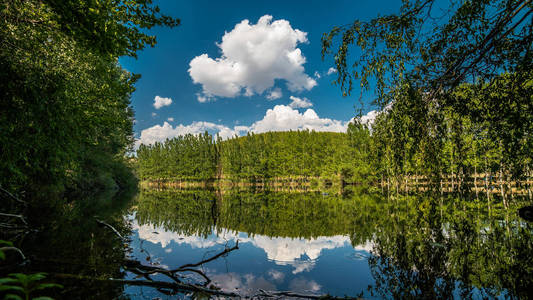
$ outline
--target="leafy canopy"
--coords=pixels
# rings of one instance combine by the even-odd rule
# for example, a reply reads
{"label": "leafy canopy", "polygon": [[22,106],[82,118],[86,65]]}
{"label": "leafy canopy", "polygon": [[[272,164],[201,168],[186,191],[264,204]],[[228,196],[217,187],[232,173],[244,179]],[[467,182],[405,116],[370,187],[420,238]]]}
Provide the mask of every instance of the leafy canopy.
{"label": "leafy canopy", "polygon": [[[339,84],[344,95],[349,95],[353,88],[354,81],[359,81],[363,91],[374,84],[378,102],[382,107],[394,99],[397,87],[407,81],[421,90],[434,96],[448,94],[461,83],[492,80],[504,72],[518,72],[531,69],[532,60],[531,49],[532,39],[532,20],[533,4],[531,0],[502,0],[450,1],[450,6],[443,9],[441,1],[432,0],[403,0],[400,13],[378,17],[367,22],[356,20],[351,24],[335,27],[322,37],[322,58],[332,54],[338,73],[337,84]],[[352,53],[355,47],[359,52]]]}

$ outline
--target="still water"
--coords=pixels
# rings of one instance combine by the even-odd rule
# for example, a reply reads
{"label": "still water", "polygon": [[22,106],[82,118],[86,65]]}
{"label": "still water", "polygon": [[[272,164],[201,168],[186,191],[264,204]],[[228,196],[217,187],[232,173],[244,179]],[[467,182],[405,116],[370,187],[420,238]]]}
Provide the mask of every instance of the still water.
{"label": "still water", "polygon": [[[495,202],[490,203],[490,208],[485,200],[445,198],[424,196],[387,196],[349,191],[339,192],[284,192],[249,190],[214,190],[210,189],[168,190],[144,189],[131,200],[94,200],[81,208],[73,207],[68,220],[55,223],[44,236],[30,241],[30,245],[42,242],[33,252],[46,259],[37,267],[52,273],[75,273],[86,277],[117,278],[136,280],[140,277],[124,268],[120,260],[127,256],[148,265],[171,269],[186,264],[200,261],[238,243],[240,248],[199,267],[219,289],[245,296],[257,294],[260,289],[268,291],[291,291],[305,294],[346,296],[372,298],[527,298],[533,283],[533,231],[531,226],[517,216],[515,206],[505,210]],[[77,287],[58,296],[81,297],[88,295],[98,298],[164,299],[187,298],[193,294],[165,295],[154,288],[67,280],[63,282]],[[92,220],[94,215],[117,228],[130,241],[123,243],[107,228],[98,227]],[[194,282],[202,279],[193,274],[186,274],[185,281]],[[169,280],[161,275],[154,275],[154,280]]]}
{"label": "still water", "polygon": [[[202,270],[220,288],[243,295],[253,295],[260,289],[271,291],[292,291],[307,294],[321,294],[359,296],[370,298],[440,297],[473,298],[524,295],[533,282],[531,275],[532,264],[531,227],[518,219],[515,213],[496,208],[489,212],[485,202],[464,201],[423,197],[402,197],[388,198],[380,195],[320,193],[231,190],[143,190],[138,197],[136,204],[127,216],[131,223],[132,255],[140,260],[170,268],[201,260],[239,242],[239,249],[222,258],[204,265]],[[128,287],[124,293],[134,298],[162,296],[153,289]]]}

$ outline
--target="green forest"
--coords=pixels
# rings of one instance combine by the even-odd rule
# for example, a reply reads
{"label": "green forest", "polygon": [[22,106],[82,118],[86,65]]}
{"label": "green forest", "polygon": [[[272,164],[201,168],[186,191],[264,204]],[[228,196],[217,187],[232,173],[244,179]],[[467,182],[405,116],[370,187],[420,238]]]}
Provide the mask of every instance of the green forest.
{"label": "green forest", "polygon": [[[299,178],[340,178],[346,183],[361,183],[397,189],[417,185],[429,190],[480,194],[482,190],[490,199],[492,192],[498,190],[504,202],[516,193],[531,196],[531,139],[527,130],[512,137],[499,135],[482,114],[478,117],[461,115],[450,109],[433,112],[429,120],[421,111],[419,116],[411,118],[414,109],[423,106],[412,105],[411,100],[423,105],[423,97],[415,91],[410,91],[410,97],[404,100],[400,98],[377,116],[374,124],[363,124],[357,119],[349,125],[346,133],[303,131],[275,132],[255,134],[223,140],[206,133],[199,135],[186,135],[151,145],[141,145],[137,152],[136,169],[141,180],[161,181],[192,180],[192,181],[222,179],[255,181],[264,180],[277,180],[290,177]],[[455,96],[461,101],[482,105],[472,86],[463,86]],[[520,84],[530,91],[524,97],[531,98],[532,80]],[[504,76],[502,84],[511,84],[512,76]],[[437,118],[439,123],[430,129],[426,126]],[[527,98],[521,101],[527,104]],[[521,109],[516,112],[524,114]],[[512,151],[507,147],[515,147]]]}
{"label": "green forest", "polygon": [[352,169],[356,153],[354,147],[350,147],[348,136],[344,133],[304,131],[291,131],[289,132],[271,132],[259,134],[251,133],[243,137],[236,137],[223,141],[207,133],[199,135],[186,135],[151,145],[141,145],[137,152],[137,171],[141,180],[210,180],[214,179],[247,180],[253,181],[286,177],[306,177],[335,176]]}

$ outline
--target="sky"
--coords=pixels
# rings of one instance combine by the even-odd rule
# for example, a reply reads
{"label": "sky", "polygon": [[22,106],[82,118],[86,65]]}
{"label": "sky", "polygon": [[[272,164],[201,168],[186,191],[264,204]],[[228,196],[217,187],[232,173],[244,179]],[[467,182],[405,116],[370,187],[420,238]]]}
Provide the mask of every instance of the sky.
{"label": "sky", "polygon": [[[332,57],[322,60],[320,39],[323,33],[329,32],[333,27],[352,23],[355,19],[368,20],[378,16],[397,12],[401,1],[272,1],[197,1],[155,1],[163,13],[181,19],[181,25],[172,29],[160,27],[154,28],[148,32],[157,36],[157,44],[138,53],[138,58],[123,57],[118,61],[127,71],[142,75],[132,96],[132,105],[135,112],[135,122],[134,129],[137,147],[141,143],[148,144],[183,134],[209,132],[227,138],[252,132],[259,132],[306,129],[320,131],[345,131],[347,125],[361,106],[358,88],[348,97],[343,97],[339,87],[333,84],[337,76]],[[364,92],[362,98],[364,114],[375,115],[371,103],[373,97],[372,92]]]}

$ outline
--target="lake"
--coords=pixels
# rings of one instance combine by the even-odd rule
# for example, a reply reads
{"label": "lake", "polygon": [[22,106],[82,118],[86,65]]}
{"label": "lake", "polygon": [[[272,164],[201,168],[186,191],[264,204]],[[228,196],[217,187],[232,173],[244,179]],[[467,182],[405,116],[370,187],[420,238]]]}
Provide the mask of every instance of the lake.
{"label": "lake", "polygon": [[[270,191],[247,189],[142,189],[137,195],[115,196],[105,195],[98,199],[82,201],[28,240],[27,249],[42,260],[33,268],[47,271],[67,286],[60,296],[79,297],[89,294],[99,298],[164,299],[187,298],[199,295],[185,292],[177,295],[166,295],[164,291],[153,288],[66,278],[60,274],[76,274],[83,278],[93,277],[135,280],[146,279],[125,269],[121,261],[126,257],[140,261],[145,265],[170,269],[203,260],[237,244],[239,248],[198,267],[219,289],[245,296],[255,295],[262,291],[291,291],[303,294],[345,296],[371,298],[460,298],[509,297],[524,298],[533,283],[533,245],[531,225],[519,218],[514,207],[506,209],[492,202],[489,210],[487,201],[423,195],[398,196],[364,193],[347,189],[341,192]],[[129,239],[124,243],[108,228],[94,222],[95,216],[111,225]],[[197,283],[205,280],[197,274],[184,272],[183,282]],[[155,280],[169,281],[167,277],[158,274],[150,276]],[[69,289],[68,284],[77,285],[77,289]]]}

